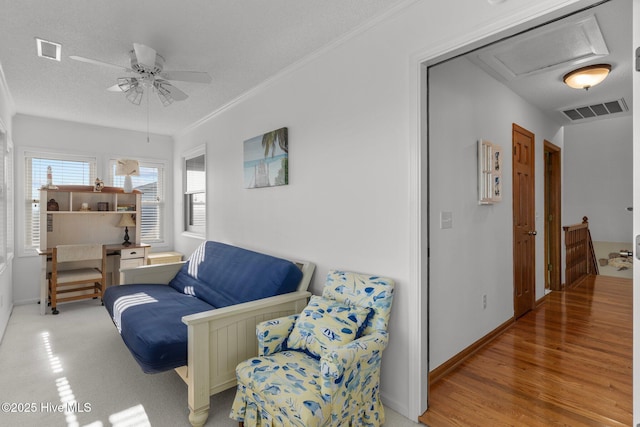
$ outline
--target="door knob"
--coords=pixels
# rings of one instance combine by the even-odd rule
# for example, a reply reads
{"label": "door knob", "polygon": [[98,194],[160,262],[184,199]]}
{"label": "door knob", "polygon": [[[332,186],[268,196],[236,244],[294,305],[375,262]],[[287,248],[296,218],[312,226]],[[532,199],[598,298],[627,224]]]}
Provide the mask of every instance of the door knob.
{"label": "door knob", "polygon": [[537,231],[535,230],[531,231],[530,232],[529,230],[528,235],[532,235],[533,236],[537,235]]}

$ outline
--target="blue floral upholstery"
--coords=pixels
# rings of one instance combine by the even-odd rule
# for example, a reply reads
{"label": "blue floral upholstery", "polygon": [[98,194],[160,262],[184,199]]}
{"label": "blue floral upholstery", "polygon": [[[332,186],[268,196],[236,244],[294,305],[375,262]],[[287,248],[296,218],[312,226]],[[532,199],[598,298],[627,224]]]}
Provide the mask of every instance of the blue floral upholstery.
{"label": "blue floral upholstery", "polygon": [[[258,325],[259,356],[240,363],[236,369],[238,383],[236,396],[230,414],[231,418],[244,423],[246,427],[257,426],[271,427],[282,426],[316,427],[333,426],[381,426],[384,422],[384,410],[379,395],[379,384],[381,355],[388,342],[387,328],[393,299],[394,284],[391,279],[381,277],[341,271],[330,271],[321,297],[315,297],[305,311],[315,312],[320,299],[328,306],[332,305],[331,301],[354,307],[368,308],[371,313],[364,324],[361,337],[342,345],[329,345],[322,349],[319,359],[312,356],[306,351],[298,351],[287,348],[287,341],[300,316],[294,315],[268,321]],[[314,322],[312,315],[306,322]]]}
{"label": "blue floral upholstery", "polygon": [[296,321],[293,329],[289,335],[286,344],[288,349],[305,351],[312,356],[318,358],[329,348],[347,344],[355,339],[371,312],[371,308],[354,306],[317,296],[312,296],[307,307],[302,312]]}

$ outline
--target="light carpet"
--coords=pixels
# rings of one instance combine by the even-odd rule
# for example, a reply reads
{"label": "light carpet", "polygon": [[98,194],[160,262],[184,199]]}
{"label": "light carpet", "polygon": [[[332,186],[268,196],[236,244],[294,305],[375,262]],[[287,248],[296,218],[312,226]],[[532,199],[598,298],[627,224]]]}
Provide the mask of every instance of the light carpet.
{"label": "light carpet", "polygon": [[[106,310],[95,299],[60,305],[60,315],[40,316],[38,305],[15,306],[0,346],[0,400],[2,407],[0,414],[0,425],[23,426],[142,426],[188,426],[187,387],[174,371],[155,374],[144,374],[123,343]],[[235,393],[234,388],[211,397],[211,409],[206,426],[238,426],[228,416]],[[386,408],[387,426],[412,426],[419,425]],[[64,414],[63,409],[71,409],[71,413]]]}

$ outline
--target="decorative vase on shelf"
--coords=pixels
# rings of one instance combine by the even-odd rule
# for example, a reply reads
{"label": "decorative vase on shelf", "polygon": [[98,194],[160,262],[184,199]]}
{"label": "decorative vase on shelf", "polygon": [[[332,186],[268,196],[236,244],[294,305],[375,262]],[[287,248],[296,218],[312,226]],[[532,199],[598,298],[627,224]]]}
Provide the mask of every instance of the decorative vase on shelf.
{"label": "decorative vase on shelf", "polygon": [[132,184],[132,180],[130,175],[126,175],[124,179],[124,185],[123,189],[125,193],[130,193],[133,191]]}

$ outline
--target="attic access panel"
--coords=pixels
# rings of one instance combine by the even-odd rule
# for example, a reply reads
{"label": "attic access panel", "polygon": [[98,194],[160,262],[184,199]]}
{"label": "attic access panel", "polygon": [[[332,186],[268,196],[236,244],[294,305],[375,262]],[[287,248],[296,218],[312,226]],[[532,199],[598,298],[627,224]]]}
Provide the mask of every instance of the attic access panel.
{"label": "attic access panel", "polygon": [[518,38],[516,42],[511,39],[491,45],[471,56],[471,60],[502,81],[510,81],[515,79],[569,64],[579,64],[608,55],[609,52],[595,15],[590,15],[578,21],[550,24],[528,33]]}

